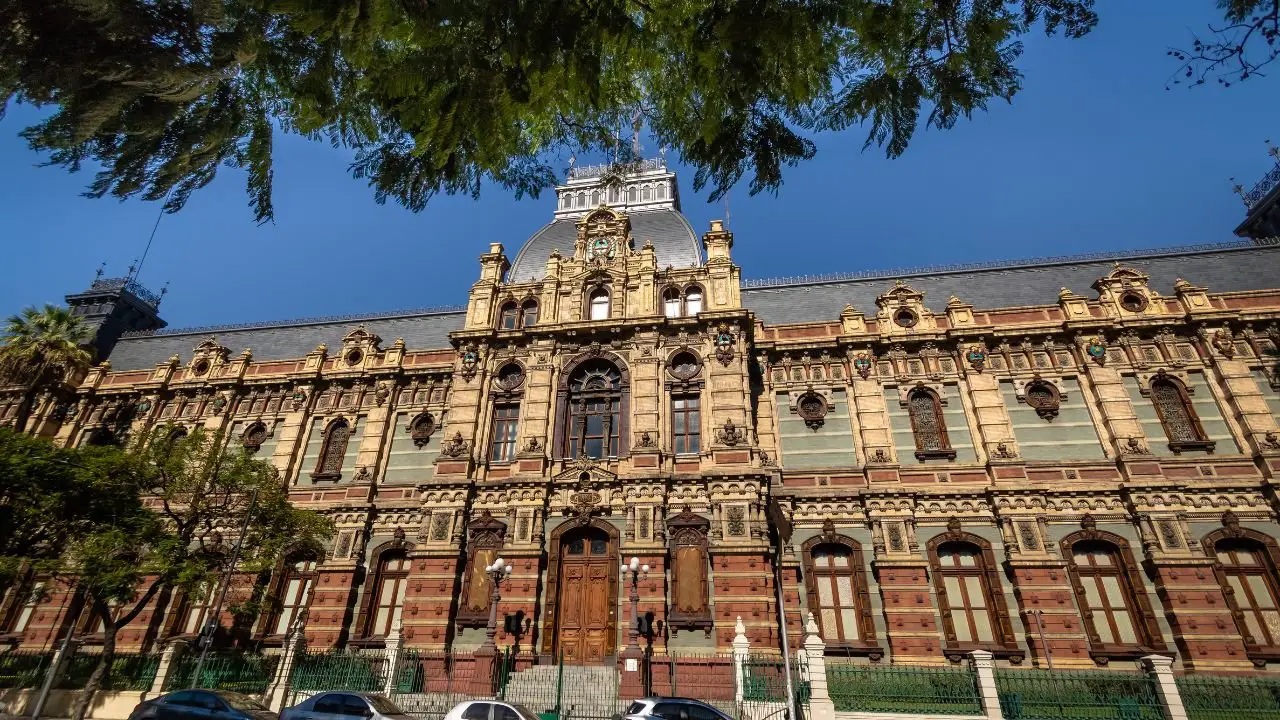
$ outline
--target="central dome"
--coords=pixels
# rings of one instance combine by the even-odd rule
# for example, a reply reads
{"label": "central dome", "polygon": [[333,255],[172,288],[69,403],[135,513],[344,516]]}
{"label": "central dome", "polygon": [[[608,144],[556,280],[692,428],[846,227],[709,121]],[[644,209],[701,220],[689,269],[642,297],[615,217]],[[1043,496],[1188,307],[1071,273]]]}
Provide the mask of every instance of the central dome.
{"label": "central dome", "polygon": [[589,212],[603,206],[625,213],[630,221],[631,233],[637,248],[649,241],[655,248],[658,268],[699,266],[703,263],[700,242],[686,218],[681,214],[675,173],[668,171],[662,160],[648,160],[631,167],[619,175],[608,165],[572,168],[565,184],[556,187],[557,207],[553,221],[544,226],[523,244],[508,274],[507,281],[515,283],[541,280],[545,275],[547,261],[553,250],[572,252],[578,235],[577,222]]}

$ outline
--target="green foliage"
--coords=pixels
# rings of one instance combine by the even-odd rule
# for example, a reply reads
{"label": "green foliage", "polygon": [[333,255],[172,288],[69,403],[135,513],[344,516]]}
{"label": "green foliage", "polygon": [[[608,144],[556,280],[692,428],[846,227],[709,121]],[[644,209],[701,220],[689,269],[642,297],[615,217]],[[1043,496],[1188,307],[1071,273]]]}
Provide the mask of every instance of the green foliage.
{"label": "green foliage", "polygon": [[66,308],[46,304],[42,309],[29,307],[7,319],[4,334],[0,342],[0,379],[28,385],[34,385],[60,379],[64,376],[84,372],[93,357],[86,347],[93,337],[93,332]]}
{"label": "green foliage", "polygon": [[534,195],[555,181],[554,161],[574,152],[629,159],[621,133],[643,128],[696,168],[695,186],[711,186],[713,199],[749,174],[752,193],[779,188],[783,169],[815,155],[811,133],[863,124],[891,157],[902,154],[920,123],[946,129],[995,98],[1010,99],[1020,87],[1020,37],[1035,28],[1080,38],[1097,22],[1090,0],[477,0],[0,0],[0,107],[10,98],[57,108],[49,118],[23,132],[31,147],[48,154],[49,162],[78,171],[87,161],[101,166],[86,194],[163,200],[171,213],[214,177],[220,165],[243,169],[256,220],[271,219],[272,132],[295,132],[354,150],[353,175],[367,180],[380,203],[390,199],[418,211],[437,193],[477,194],[483,180]]}

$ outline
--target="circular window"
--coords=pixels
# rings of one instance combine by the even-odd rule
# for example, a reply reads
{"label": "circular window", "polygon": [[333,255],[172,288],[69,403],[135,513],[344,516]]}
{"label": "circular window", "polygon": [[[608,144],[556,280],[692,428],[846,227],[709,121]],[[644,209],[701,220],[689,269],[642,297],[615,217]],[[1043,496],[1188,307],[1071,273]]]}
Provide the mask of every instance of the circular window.
{"label": "circular window", "polygon": [[200,376],[205,375],[210,369],[210,365],[209,361],[205,359],[198,360],[193,366],[192,370],[195,375]]}
{"label": "circular window", "polygon": [[1122,294],[1120,298],[1120,305],[1125,309],[1131,312],[1140,312],[1146,308],[1148,304],[1147,299],[1142,295],[1136,292],[1129,291]]}
{"label": "circular window", "polygon": [[1025,402],[1035,410],[1040,417],[1050,421],[1058,415],[1061,402],[1061,394],[1055,386],[1049,383],[1041,381],[1033,381],[1027,385],[1025,393]]}
{"label": "circular window", "polygon": [[902,327],[908,328],[914,326],[918,321],[918,317],[914,311],[904,308],[899,310],[894,314],[893,319],[896,324]]}
{"label": "circular window", "polygon": [[802,396],[798,399],[796,407],[797,413],[811,429],[816,430],[824,425],[824,420],[829,408],[824,396],[811,392]]}
{"label": "circular window", "polygon": [[361,351],[357,349],[353,349],[348,352],[345,358],[346,363],[353,366],[361,362],[363,355]]}
{"label": "circular window", "polygon": [[496,383],[499,388],[506,391],[512,391],[518,388],[523,383],[524,377],[523,369],[518,364],[510,363],[502,368],[497,375]]}
{"label": "circular window", "polygon": [[416,447],[420,448],[426,445],[429,441],[435,429],[435,421],[433,416],[428,413],[423,413],[416,417],[412,422],[408,429],[410,436]]}
{"label": "circular window", "polygon": [[689,352],[680,352],[673,357],[671,361],[669,370],[672,376],[681,380],[687,380],[696,376],[700,370],[700,364],[696,356]]}

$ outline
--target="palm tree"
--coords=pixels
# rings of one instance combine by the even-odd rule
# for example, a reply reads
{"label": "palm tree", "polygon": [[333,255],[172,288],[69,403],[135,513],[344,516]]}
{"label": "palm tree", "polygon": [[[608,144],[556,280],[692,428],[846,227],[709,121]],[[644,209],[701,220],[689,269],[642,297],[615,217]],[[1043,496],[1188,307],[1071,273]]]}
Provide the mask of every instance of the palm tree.
{"label": "palm tree", "polygon": [[25,386],[24,398],[19,408],[16,429],[22,431],[32,410],[37,393],[41,386],[77,375],[87,369],[92,359],[92,354],[87,345],[93,338],[94,332],[68,309],[47,304],[41,309],[30,307],[8,318],[4,336],[0,340],[0,380]]}

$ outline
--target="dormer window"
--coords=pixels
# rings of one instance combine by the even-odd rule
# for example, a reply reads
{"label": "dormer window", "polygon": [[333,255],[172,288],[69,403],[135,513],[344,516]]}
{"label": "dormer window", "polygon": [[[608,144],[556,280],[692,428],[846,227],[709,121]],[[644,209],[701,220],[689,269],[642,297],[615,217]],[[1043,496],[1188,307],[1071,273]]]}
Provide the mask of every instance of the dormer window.
{"label": "dormer window", "polygon": [[537,324],[538,314],[538,303],[531,299],[525,301],[521,306],[521,318],[520,322],[522,327],[529,327]]}
{"label": "dormer window", "polygon": [[610,300],[608,289],[602,287],[592,291],[589,297],[589,320],[604,320],[609,318],[610,314],[609,304]]}
{"label": "dormer window", "polygon": [[680,316],[681,312],[681,302],[680,291],[674,287],[670,287],[665,290],[663,294],[664,314],[666,318],[675,318]]}
{"label": "dormer window", "polygon": [[508,302],[501,307],[500,314],[499,328],[505,330],[509,330],[516,329],[518,316],[517,313],[517,305],[513,302]]}
{"label": "dormer window", "polygon": [[703,308],[703,294],[701,288],[697,286],[691,286],[686,289],[684,300],[685,308],[685,314],[688,316],[694,316],[701,312]]}

